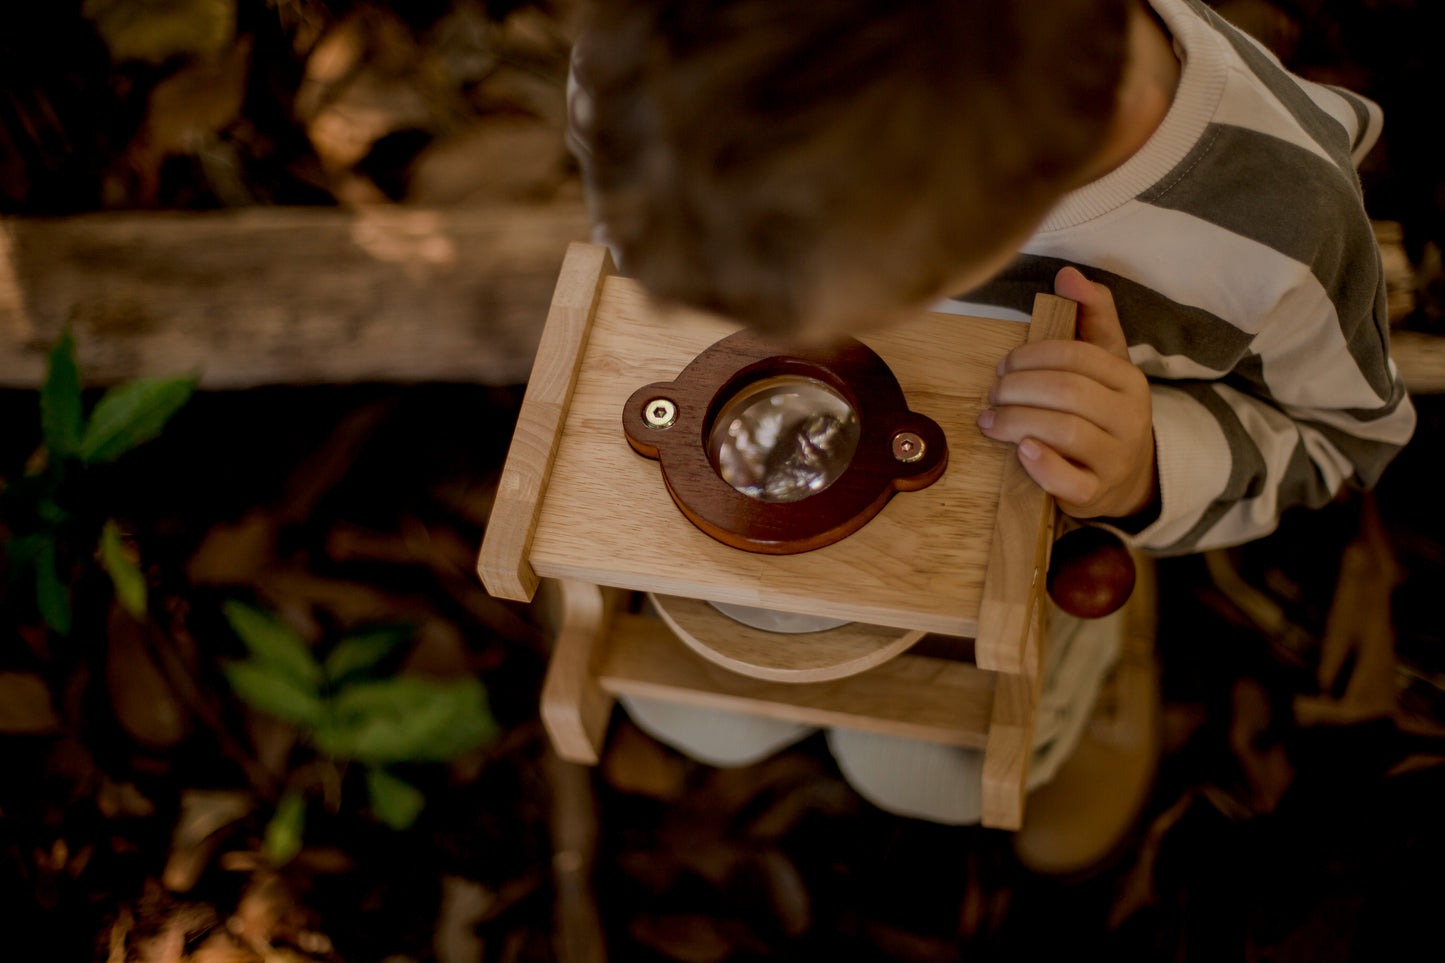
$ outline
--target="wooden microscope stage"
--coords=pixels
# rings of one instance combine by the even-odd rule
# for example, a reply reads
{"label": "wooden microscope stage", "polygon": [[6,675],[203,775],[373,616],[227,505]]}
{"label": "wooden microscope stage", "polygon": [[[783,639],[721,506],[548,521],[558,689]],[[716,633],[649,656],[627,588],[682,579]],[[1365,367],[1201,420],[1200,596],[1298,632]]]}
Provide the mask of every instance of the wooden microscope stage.
{"label": "wooden microscope stage", "polygon": [[[937,421],[948,441],[948,468],[929,488],[896,494],[864,527],[832,545],[794,555],[755,554],[722,544],[693,525],[673,503],[656,462],[634,453],[621,430],[622,407],[638,386],[672,380],[697,355],[739,327],[715,316],[657,309],[634,282],[614,274],[606,248],[574,243],[565,259],[481,552],[479,572],[490,593],[530,601],[543,578],[552,580],[562,616],[543,694],[542,718],[560,756],[595,763],[616,694],[633,693],[828,726],[853,727],[984,749],[983,824],[1010,829],[1020,825],[1039,678],[1042,596],[1054,516],[1052,500],[1026,477],[1009,447],[986,438],[975,427],[1002,356],[1025,340],[1073,336],[1074,304],[1040,295],[1031,324],[931,313],[861,338],[893,371],[911,408]],[[847,620],[854,624],[799,636],[750,628],[728,619],[702,600]],[[973,639],[973,659],[912,651],[925,635]],[[654,593],[662,618],[637,613],[616,590]]]}

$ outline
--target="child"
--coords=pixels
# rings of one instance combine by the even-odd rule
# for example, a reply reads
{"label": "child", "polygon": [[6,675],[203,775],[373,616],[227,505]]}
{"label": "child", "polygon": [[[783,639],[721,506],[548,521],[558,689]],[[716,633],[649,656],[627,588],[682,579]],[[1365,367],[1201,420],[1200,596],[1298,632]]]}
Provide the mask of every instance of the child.
{"label": "child", "polygon": [[[1382,121],[1377,106],[1354,94],[1304,81],[1197,0],[830,0],[606,0],[597,4],[574,60],[573,133],[601,238],[658,298],[710,309],[783,336],[810,338],[862,331],[921,309],[1025,318],[1035,292],[1050,290],[1080,303],[1077,341],[1025,344],[1005,358],[979,426],[988,437],[1015,444],[1024,469],[1072,516],[1110,527],[1144,553],[1176,554],[1239,543],[1269,533],[1287,507],[1325,505],[1345,484],[1370,487],[1413,431],[1414,413],[1390,357],[1382,270],[1354,167],[1374,143]],[[957,806],[913,805],[901,774],[875,767],[877,746],[839,733],[832,749],[863,792],[896,810],[957,823],[969,815]],[[1096,693],[1100,670],[1065,667],[1077,627],[1062,619],[1050,637],[1048,681],[1077,719]],[[630,705],[648,729],[694,750],[676,710]],[[935,783],[966,754],[931,745],[908,778]],[[797,735],[780,730],[739,740],[766,751]],[[1112,659],[1119,628],[1110,624],[1112,640],[1081,645]]]}

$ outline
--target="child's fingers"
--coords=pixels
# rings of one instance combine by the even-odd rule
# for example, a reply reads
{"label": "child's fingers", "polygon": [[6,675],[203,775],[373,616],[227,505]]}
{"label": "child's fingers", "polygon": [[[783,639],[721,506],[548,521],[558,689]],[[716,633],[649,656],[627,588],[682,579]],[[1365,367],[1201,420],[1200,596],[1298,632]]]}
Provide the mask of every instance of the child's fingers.
{"label": "child's fingers", "polygon": [[1058,272],[1055,279],[1055,294],[1078,302],[1077,339],[1099,347],[1119,358],[1128,359],[1128,344],[1121,325],[1112,293],[1107,287],[1090,281],[1076,268],[1066,267]]}
{"label": "child's fingers", "polygon": [[1098,425],[1074,413],[1026,406],[998,406],[980,415],[979,424],[983,434],[995,440],[1021,444],[1028,438],[1041,442],[1071,461],[1085,465],[1105,465],[1119,457],[1119,443]]}
{"label": "child's fingers", "polygon": [[1027,474],[1044,490],[1055,497],[1065,512],[1078,513],[1095,498],[1101,486],[1097,476],[1086,468],[1064,457],[1052,448],[1033,438],[1025,438],[1019,445],[1017,451],[1018,457]]}
{"label": "child's fingers", "polygon": [[1143,376],[1141,371],[1125,358],[1121,358],[1098,346],[1077,341],[1045,340],[1022,345],[1010,352],[1000,363],[998,372],[1001,378],[1020,371],[1071,371],[1088,377],[1115,390],[1131,390]]}
{"label": "child's fingers", "polygon": [[1110,434],[1120,436],[1129,433],[1128,413],[1118,393],[1093,378],[1067,371],[1041,370],[1025,370],[1008,374],[996,383],[989,396],[990,404],[996,407],[1009,406],[1024,406],[1074,414],[1097,425]]}
{"label": "child's fingers", "polygon": [[1139,443],[1111,435],[1100,426],[1075,414],[1025,406],[1002,406],[984,411],[979,418],[979,428],[988,438],[1017,444],[1017,455],[1032,479],[1058,499],[1065,511],[1077,517],[1128,516],[1144,508],[1153,497],[1153,448],[1146,442],[1141,450]]}

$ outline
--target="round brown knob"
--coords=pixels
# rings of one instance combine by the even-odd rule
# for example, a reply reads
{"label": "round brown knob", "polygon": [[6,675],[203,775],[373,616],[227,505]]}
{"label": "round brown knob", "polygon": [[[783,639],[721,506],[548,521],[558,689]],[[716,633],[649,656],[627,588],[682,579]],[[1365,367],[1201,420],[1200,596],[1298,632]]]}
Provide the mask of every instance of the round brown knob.
{"label": "round brown knob", "polygon": [[1133,590],[1136,574],[1132,557],[1119,538],[1104,529],[1088,526],[1069,531],[1053,544],[1047,581],[1047,592],[1060,609],[1079,618],[1097,618],[1110,614],[1123,605]]}

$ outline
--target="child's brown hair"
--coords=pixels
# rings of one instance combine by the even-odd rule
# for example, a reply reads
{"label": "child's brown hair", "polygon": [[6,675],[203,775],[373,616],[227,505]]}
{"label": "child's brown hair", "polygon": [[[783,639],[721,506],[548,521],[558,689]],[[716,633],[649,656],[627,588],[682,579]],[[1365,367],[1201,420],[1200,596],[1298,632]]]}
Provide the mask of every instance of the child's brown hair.
{"label": "child's brown hair", "polygon": [[1114,112],[1125,47],[1128,0],[598,0],[593,4],[576,72],[594,103],[589,127],[595,211],[622,254],[624,268],[660,298],[713,310],[765,329],[784,332],[817,323],[856,326],[939,295],[962,271],[1024,237],[1100,149]]}

